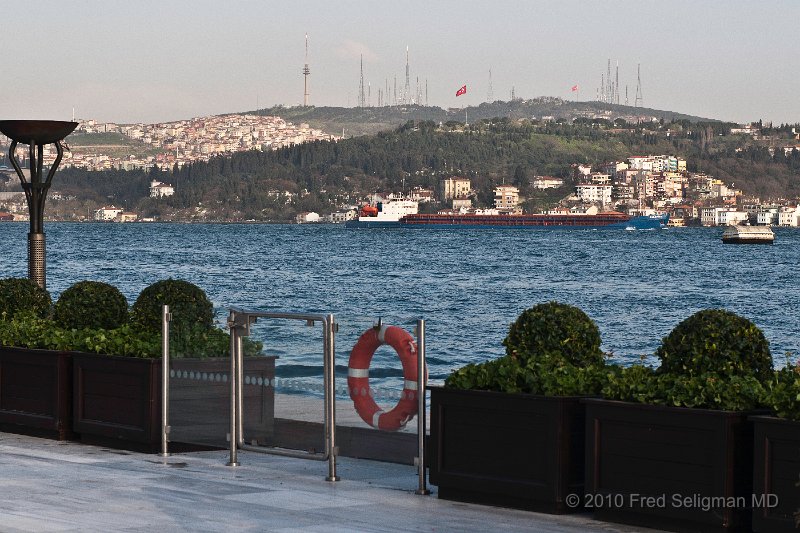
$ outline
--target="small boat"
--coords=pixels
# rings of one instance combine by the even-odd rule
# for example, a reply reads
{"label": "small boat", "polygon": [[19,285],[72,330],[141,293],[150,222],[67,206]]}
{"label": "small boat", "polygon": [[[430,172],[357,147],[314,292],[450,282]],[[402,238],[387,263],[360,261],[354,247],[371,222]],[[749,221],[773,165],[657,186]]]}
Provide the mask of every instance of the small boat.
{"label": "small boat", "polygon": [[738,225],[734,226],[728,226],[724,231],[722,237],[722,242],[726,244],[773,244],[774,240],[774,233],[770,227],[766,226],[749,226]]}

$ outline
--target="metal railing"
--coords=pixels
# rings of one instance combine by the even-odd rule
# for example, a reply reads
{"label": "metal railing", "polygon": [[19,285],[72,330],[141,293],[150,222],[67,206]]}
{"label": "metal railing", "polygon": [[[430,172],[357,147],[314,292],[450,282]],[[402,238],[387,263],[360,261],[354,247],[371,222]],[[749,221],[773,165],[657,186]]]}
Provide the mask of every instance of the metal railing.
{"label": "metal railing", "polygon": [[[231,339],[231,413],[229,466],[239,466],[238,449],[294,457],[324,460],[328,462],[328,470],[327,481],[336,481],[340,479],[336,474],[336,458],[338,451],[336,446],[335,401],[335,336],[337,325],[333,314],[319,314],[247,311],[231,307],[228,321]],[[323,326],[323,371],[324,385],[323,389],[325,449],[323,454],[296,451],[247,445],[243,438],[243,337],[250,336],[250,327],[259,318],[301,320],[312,326],[319,321]]]}
{"label": "metal railing", "polygon": [[[320,314],[246,311],[231,307],[229,317],[231,365],[230,370],[230,456],[227,466],[239,466],[238,449],[294,457],[316,459],[328,462],[327,482],[340,480],[336,473],[336,457],[339,451],[336,445],[335,374],[335,337],[338,327],[333,314],[324,315]],[[259,318],[301,320],[312,326],[319,321],[323,326],[323,375],[325,452],[321,454],[248,445],[244,440],[243,423],[243,337],[250,337],[250,328]],[[418,447],[416,461],[419,483],[415,494],[424,495],[430,494],[426,484],[425,442],[427,421],[426,400],[427,374],[425,320],[420,318],[416,323],[417,351],[417,389],[418,411],[417,415]],[[162,408],[161,449],[160,456],[167,457],[170,432],[169,417],[169,347],[170,324],[172,317],[168,305],[163,305],[162,312]]]}

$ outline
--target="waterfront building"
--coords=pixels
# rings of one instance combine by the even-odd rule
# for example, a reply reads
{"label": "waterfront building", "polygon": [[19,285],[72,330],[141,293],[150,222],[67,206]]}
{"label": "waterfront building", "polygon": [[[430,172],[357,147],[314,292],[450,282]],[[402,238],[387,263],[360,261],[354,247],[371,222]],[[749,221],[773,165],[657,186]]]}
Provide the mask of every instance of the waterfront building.
{"label": "waterfront building", "polygon": [[472,198],[454,198],[452,201],[452,207],[453,211],[458,211],[462,210],[469,211],[472,207]]}
{"label": "waterfront building", "polygon": [[779,225],[779,208],[772,208],[763,208],[759,210],[756,214],[756,223],[759,225]]}
{"label": "waterfront building", "polygon": [[458,198],[467,197],[471,191],[471,183],[470,179],[454,176],[440,180],[440,192],[442,201]]}
{"label": "waterfront building", "polygon": [[316,223],[320,222],[320,215],[315,212],[302,212],[297,214],[295,219],[297,223]]}
{"label": "waterfront building", "polygon": [[112,221],[116,219],[119,214],[121,214],[124,210],[111,205],[102,207],[94,211],[94,221]]}
{"label": "waterfront building", "polygon": [[495,188],[495,199],[494,197],[495,208],[502,213],[521,213],[521,210],[519,206],[519,190],[517,187],[510,185],[500,185]]}
{"label": "waterfront building", "polygon": [[798,227],[798,217],[800,213],[797,207],[785,207],[780,209],[778,213],[778,217],[777,224],[780,226]]}
{"label": "waterfront building", "polygon": [[604,206],[611,203],[612,193],[612,186],[609,182],[604,184],[593,183],[581,184],[576,185],[576,194],[579,200],[586,203],[599,203]]}
{"label": "waterfront building", "polygon": [[357,212],[354,208],[349,210],[346,210],[333,212],[326,217],[326,221],[332,223],[343,223],[348,221],[357,218]]}

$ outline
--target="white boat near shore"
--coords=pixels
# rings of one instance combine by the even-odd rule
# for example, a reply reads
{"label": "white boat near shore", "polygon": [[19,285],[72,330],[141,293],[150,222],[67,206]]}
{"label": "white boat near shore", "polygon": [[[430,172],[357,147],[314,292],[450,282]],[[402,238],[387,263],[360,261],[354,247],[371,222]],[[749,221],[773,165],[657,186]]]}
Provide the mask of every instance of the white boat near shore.
{"label": "white boat near shore", "polygon": [[774,233],[770,227],[766,226],[745,226],[738,225],[734,226],[728,226],[724,231],[722,237],[722,242],[726,244],[772,244],[774,241]]}

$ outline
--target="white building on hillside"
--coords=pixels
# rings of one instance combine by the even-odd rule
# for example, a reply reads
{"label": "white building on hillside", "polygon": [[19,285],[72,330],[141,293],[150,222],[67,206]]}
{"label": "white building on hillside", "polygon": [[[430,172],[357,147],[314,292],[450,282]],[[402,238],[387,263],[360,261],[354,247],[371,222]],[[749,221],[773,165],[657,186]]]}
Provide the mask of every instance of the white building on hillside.
{"label": "white building on hillside", "polygon": [[588,203],[599,203],[604,206],[611,203],[612,188],[612,184],[602,184],[593,183],[589,184],[582,184],[576,185],[576,194],[581,201]]}
{"label": "white building on hillside", "polygon": [[124,210],[116,207],[112,205],[113,206],[108,206],[102,207],[94,212],[94,221],[111,221],[117,218]]}
{"label": "white building on hillside", "polygon": [[167,196],[173,196],[175,191],[173,186],[160,182],[156,180],[151,181],[149,190],[151,198],[161,198]]}
{"label": "white building on hillside", "polygon": [[779,226],[785,226],[798,227],[798,217],[800,213],[797,208],[791,207],[784,207],[779,211],[778,216],[778,222],[777,222]]}

